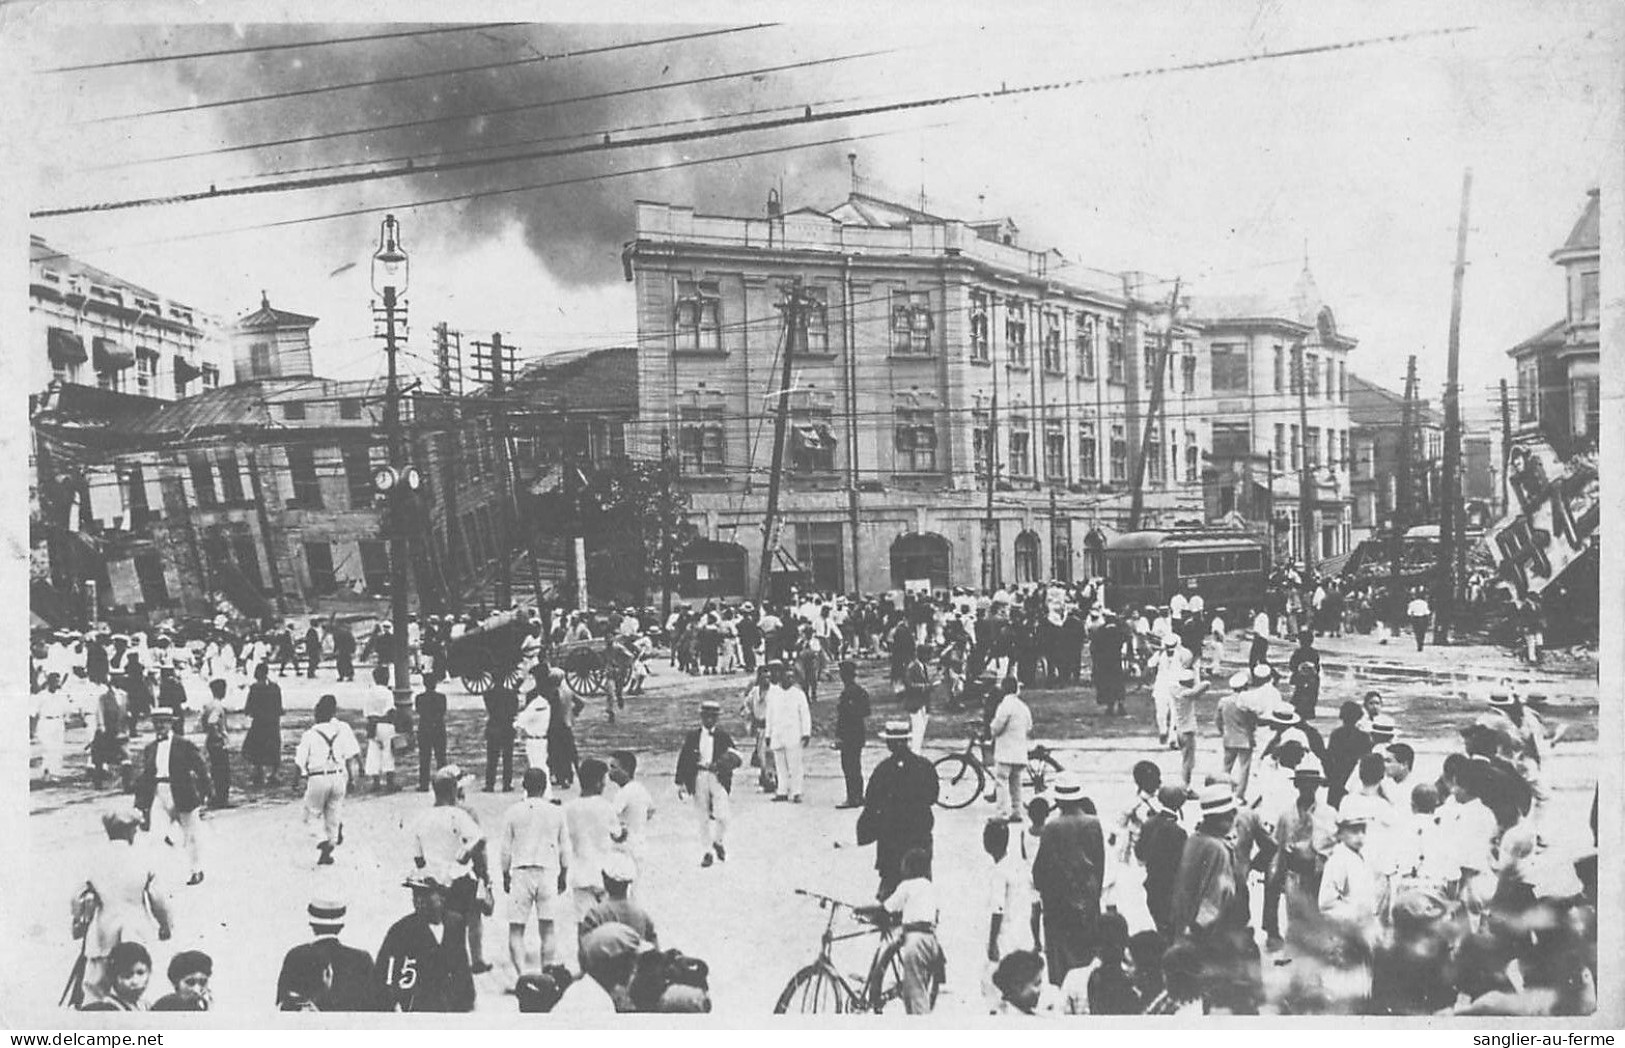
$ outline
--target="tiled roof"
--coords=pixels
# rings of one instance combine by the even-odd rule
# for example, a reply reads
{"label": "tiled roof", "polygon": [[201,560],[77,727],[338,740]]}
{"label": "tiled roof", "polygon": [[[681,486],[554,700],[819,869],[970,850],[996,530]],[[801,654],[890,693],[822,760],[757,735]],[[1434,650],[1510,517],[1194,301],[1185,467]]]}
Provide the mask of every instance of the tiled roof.
{"label": "tiled roof", "polygon": [[1535,350],[1553,347],[1560,347],[1565,344],[1568,321],[1564,319],[1555,322],[1506,351],[1509,356],[1516,356]]}
{"label": "tiled roof", "polygon": [[538,405],[567,405],[574,410],[636,413],[638,406],[636,362],[636,347],[614,347],[570,351],[549,354],[524,367],[510,384],[513,391],[526,401]]}
{"label": "tiled roof", "polygon": [[260,309],[237,320],[234,325],[241,330],[302,329],[312,327],[318,322],[318,318],[271,307],[267,297],[262,295],[262,305]]}
{"label": "tiled roof", "polygon": [[[1403,421],[1403,395],[1352,374],[1348,374],[1349,396],[1349,415],[1351,424],[1357,427],[1380,427],[1400,426]],[[1435,426],[1443,424],[1439,417],[1431,408],[1427,400],[1421,400],[1416,418],[1420,426]]]}

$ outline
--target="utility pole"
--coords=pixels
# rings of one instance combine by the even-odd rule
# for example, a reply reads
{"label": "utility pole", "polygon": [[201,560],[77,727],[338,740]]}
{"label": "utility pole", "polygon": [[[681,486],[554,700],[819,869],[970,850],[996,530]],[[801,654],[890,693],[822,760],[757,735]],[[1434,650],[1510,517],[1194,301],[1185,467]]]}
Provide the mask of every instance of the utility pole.
{"label": "utility pole", "polygon": [[1417,376],[1415,355],[1411,355],[1408,362],[1395,481],[1395,497],[1390,516],[1390,579],[1386,594],[1396,620],[1402,615],[1402,599],[1398,591],[1402,569],[1404,540],[1411,516],[1410,509],[1412,493],[1412,458],[1415,446]]}
{"label": "utility pole", "polygon": [[997,588],[1000,580],[994,577],[994,554],[997,549],[996,524],[994,514],[994,501],[997,471],[996,458],[998,410],[998,391],[996,372],[993,378],[993,389],[986,440],[986,500],[983,526],[982,557],[983,589],[988,593]]}
{"label": "utility pole", "polygon": [[785,302],[778,304],[785,316],[785,342],[780,385],[777,395],[773,450],[766,512],[764,520],[764,538],[757,592],[758,606],[767,600],[773,560],[778,549],[781,523],[777,517],[788,419],[794,353],[798,340],[805,338],[806,311],[800,277],[795,277]]}
{"label": "utility pole", "polygon": [[[662,553],[660,566],[662,583],[662,623],[668,621],[671,616],[672,595],[673,553],[671,547],[672,537],[666,521],[662,520],[659,525],[662,529],[661,543]],[[674,469],[671,452],[670,430],[663,430],[661,435],[662,507],[663,513],[669,504],[669,496]]]}
{"label": "utility pole", "polygon": [[1316,486],[1309,456],[1309,434],[1307,406],[1306,336],[1296,344],[1294,352],[1294,368],[1298,394],[1300,463],[1299,482],[1299,500],[1303,569],[1305,583],[1315,570],[1317,535],[1315,523]]}
{"label": "utility pole", "polygon": [[1459,397],[1460,327],[1466,259],[1466,245],[1472,172],[1470,168],[1464,172],[1448,339],[1447,377],[1444,395],[1445,423],[1444,470],[1441,515],[1441,538],[1438,567],[1443,582],[1435,616],[1434,643],[1448,643],[1455,616],[1456,590],[1462,567],[1461,518],[1461,426]]}
{"label": "utility pole", "polygon": [[500,332],[493,332],[489,346],[489,363],[491,374],[491,393],[494,406],[493,424],[497,465],[502,483],[502,500],[500,506],[500,531],[495,599],[498,610],[509,610],[512,606],[512,557],[514,523],[516,519],[507,409],[505,401],[506,387],[507,357],[514,347],[504,346]]}
{"label": "utility pole", "polygon": [[438,392],[447,397],[460,397],[463,391],[461,357],[461,332],[451,332],[444,321],[434,327],[436,348],[435,358]]}
{"label": "utility pole", "polygon": [[380,246],[373,258],[373,285],[381,296],[387,369],[384,422],[389,460],[388,482],[384,493],[389,505],[390,586],[393,647],[392,693],[396,710],[410,710],[412,701],[408,645],[409,530],[406,519],[417,484],[408,483],[404,436],[401,421],[401,394],[398,371],[397,315],[405,312],[397,297],[407,284],[407,257],[401,245],[399,227],[393,215],[386,216],[381,229]]}
{"label": "utility pole", "polygon": [[1138,531],[1141,526],[1144,504],[1143,486],[1153,435],[1161,425],[1160,415],[1163,407],[1165,375],[1172,342],[1181,281],[1176,279],[1169,301],[1167,331],[1160,337],[1153,374],[1147,411],[1142,433],[1142,445],[1135,464],[1132,486],[1129,531]]}
{"label": "utility pole", "polygon": [[1512,442],[1512,419],[1507,381],[1503,379],[1499,382],[1502,438],[1501,473],[1501,495],[1500,514],[1504,515],[1510,512],[1508,467]]}

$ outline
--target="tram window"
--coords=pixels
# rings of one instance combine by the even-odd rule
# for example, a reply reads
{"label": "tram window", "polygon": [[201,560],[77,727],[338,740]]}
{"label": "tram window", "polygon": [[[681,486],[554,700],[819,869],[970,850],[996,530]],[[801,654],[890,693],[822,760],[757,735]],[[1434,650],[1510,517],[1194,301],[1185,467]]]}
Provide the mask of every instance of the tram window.
{"label": "tram window", "polygon": [[1251,551],[1241,555],[1241,562],[1243,570],[1258,570],[1261,565],[1261,556],[1259,552],[1255,551]]}
{"label": "tram window", "polygon": [[1160,567],[1159,558],[1152,556],[1145,559],[1145,563],[1147,572],[1146,581],[1152,583],[1159,581],[1160,577]]}

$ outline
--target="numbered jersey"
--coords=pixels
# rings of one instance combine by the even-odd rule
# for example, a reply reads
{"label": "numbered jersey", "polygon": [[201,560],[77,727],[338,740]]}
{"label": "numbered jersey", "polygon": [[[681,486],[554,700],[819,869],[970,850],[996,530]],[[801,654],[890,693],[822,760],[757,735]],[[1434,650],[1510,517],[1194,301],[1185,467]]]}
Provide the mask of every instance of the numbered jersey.
{"label": "numbered jersey", "polygon": [[458,916],[447,912],[442,925],[432,926],[422,917],[414,913],[396,922],[388,932],[378,954],[375,969],[388,1010],[408,1012],[465,1012],[473,1010],[475,992],[467,951],[465,924]]}

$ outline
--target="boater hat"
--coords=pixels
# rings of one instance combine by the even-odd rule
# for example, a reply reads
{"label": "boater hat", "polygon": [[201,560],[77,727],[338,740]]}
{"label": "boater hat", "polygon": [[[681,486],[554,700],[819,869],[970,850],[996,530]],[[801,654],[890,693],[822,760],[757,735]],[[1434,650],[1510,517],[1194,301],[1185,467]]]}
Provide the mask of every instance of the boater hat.
{"label": "boater hat", "polygon": [[1492,707],[1501,708],[1508,708],[1517,704],[1517,697],[1511,693],[1497,692],[1489,696],[1488,704]]}
{"label": "boater hat", "polygon": [[1269,664],[1261,662],[1253,666],[1251,670],[1252,677],[1262,681],[1270,680],[1274,674],[1274,670]]}
{"label": "boater hat", "polygon": [[307,906],[309,924],[320,926],[343,927],[348,910],[344,903],[326,899],[318,898],[309,902]]}
{"label": "boater hat", "polygon": [[1397,731],[1397,726],[1391,716],[1380,714],[1371,720],[1371,734],[1384,736],[1391,738]]}
{"label": "boater hat", "polygon": [[1081,800],[1083,793],[1083,782],[1075,773],[1063,772],[1057,779],[1052,791],[1052,795],[1057,802],[1067,802]]}
{"label": "boater hat", "polygon": [[1246,688],[1250,682],[1250,674],[1245,670],[1239,670],[1229,678],[1229,686],[1235,690],[1242,690]]}
{"label": "boater hat", "polygon": [[1267,715],[1265,720],[1273,726],[1284,727],[1291,727],[1302,723],[1301,718],[1294,707],[1287,705],[1274,707]]}
{"label": "boater hat", "polygon": [[1311,754],[1305,754],[1292,774],[1295,782],[1312,780],[1320,782],[1325,782],[1323,767],[1319,758]]}
{"label": "boater hat", "polygon": [[1163,648],[1174,648],[1178,646],[1180,642],[1178,636],[1172,633],[1164,634],[1162,642]]}
{"label": "boater hat", "polygon": [[707,699],[701,702],[699,708],[701,713],[708,712],[720,712],[721,707],[719,701]]}
{"label": "boater hat", "polygon": [[884,724],[881,734],[882,741],[907,741],[911,735],[910,724],[905,721],[889,721]]}
{"label": "boater hat", "polygon": [[1222,782],[1203,786],[1198,795],[1201,813],[1204,818],[1234,812],[1236,807],[1234,794],[1231,785]]}

